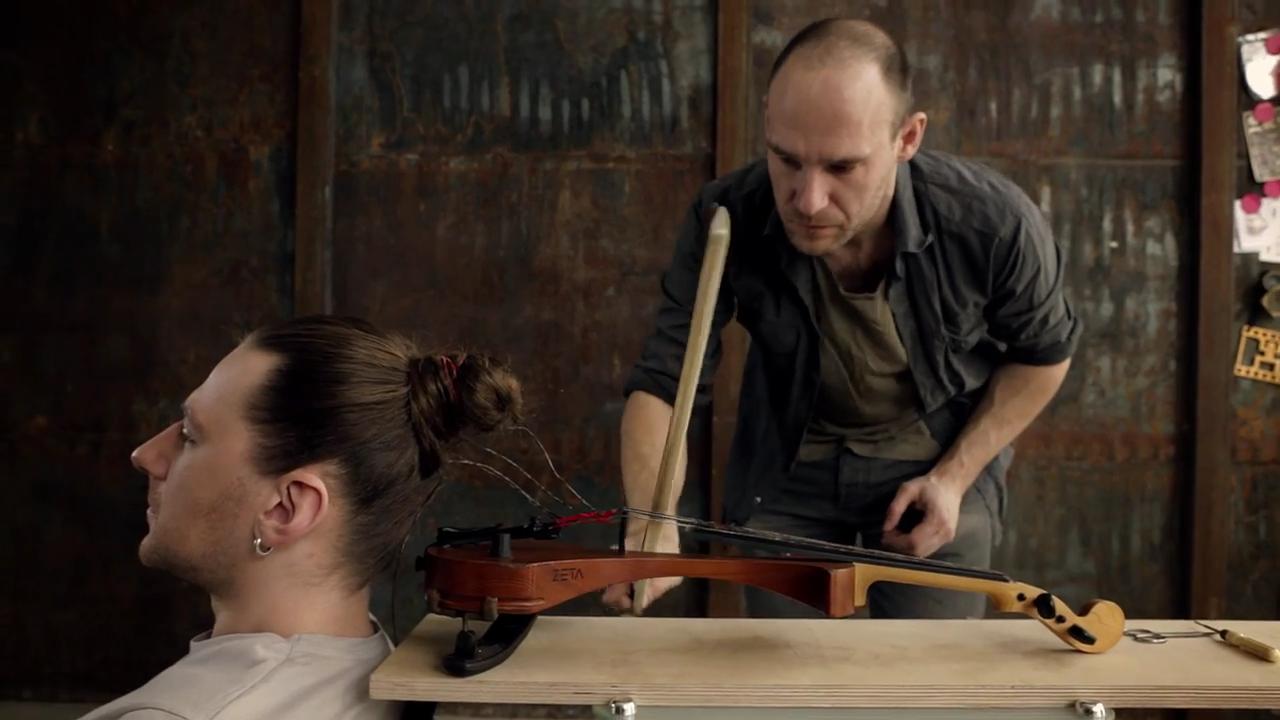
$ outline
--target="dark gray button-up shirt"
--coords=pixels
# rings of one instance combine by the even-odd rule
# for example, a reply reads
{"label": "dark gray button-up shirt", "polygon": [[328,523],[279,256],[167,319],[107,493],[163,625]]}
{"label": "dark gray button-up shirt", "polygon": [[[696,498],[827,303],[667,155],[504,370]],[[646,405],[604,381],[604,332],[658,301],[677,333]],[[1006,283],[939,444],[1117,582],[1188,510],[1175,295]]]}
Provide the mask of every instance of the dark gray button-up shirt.
{"label": "dark gray button-up shirt", "polygon": [[[994,369],[1002,363],[1053,365],[1071,357],[1082,328],[1063,292],[1063,257],[1039,209],[1015,184],[985,166],[941,153],[924,151],[899,166],[890,217],[896,240],[895,257],[887,278],[889,301],[917,388],[922,416],[941,446],[947,448],[963,428]],[[811,264],[790,244],[775,206],[766,163],[762,160],[707,184],[691,207],[680,232],[671,264],[663,276],[656,324],[625,387],[626,394],[640,389],[674,405],[711,213],[717,204],[727,208],[732,222],[730,248],[698,390],[699,401],[707,401],[720,352],[719,331],[734,316],[752,337],[739,398],[738,422],[727,469],[725,517],[731,522],[745,522],[753,508],[753,500],[792,470],[819,386],[819,336],[812,309],[816,289]],[[975,483],[994,510],[1003,515],[1004,475],[1013,452],[1006,447]]]}

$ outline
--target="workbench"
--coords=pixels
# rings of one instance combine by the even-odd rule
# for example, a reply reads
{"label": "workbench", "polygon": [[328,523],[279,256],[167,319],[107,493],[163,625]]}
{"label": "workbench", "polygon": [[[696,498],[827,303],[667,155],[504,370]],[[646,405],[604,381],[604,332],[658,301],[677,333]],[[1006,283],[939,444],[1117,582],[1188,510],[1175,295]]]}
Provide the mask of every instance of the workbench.
{"label": "workbench", "polygon": [[[1141,644],[1127,637],[1105,654],[1085,654],[1066,647],[1040,624],[1028,619],[919,620],[833,619],[741,619],[548,616],[539,618],[521,646],[501,666],[468,678],[453,677],[441,669],[441,657],[451,651],[460,622],[433,614],[424,619],[372,676],[370,689],[375,698],[432,702],[438,718],[462,716],[482,705],[508,707],[507,717],[556,716],[547,705],[585,713],[645,718],[754,717],[822,718],[1109,717],[1116,708],[1280,708],[1280,664],[1259,660],[1212,637],[1174,638],[1163,644]],[[1280,647],[1280,622],[1219,620],[1212,622]],[[1190,620],[1129,620],[1127,627],[1171,631],[1200,629]],[[519,707],[539,708],[522,716]]]}

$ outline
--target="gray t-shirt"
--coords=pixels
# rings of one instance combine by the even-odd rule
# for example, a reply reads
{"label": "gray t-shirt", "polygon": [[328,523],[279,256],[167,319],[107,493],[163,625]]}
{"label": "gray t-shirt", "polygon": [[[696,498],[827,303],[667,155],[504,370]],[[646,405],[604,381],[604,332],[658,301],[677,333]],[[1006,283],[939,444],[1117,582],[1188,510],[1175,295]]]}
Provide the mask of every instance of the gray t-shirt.
{"label": "gray t-shirt", "polygon": [[374,620],[375,632],[364,639],[304,634],[287,638],[269,633],[232,634],[211,638],[207,632],[192,640],[188,654],[140,688],[87,714],[81,720],[233,720],[270,718],[277,720],[330,718],[384,720],[400,717],[401,704],[371,700],[368,691],[370,673],[390,654],[393,644]]}

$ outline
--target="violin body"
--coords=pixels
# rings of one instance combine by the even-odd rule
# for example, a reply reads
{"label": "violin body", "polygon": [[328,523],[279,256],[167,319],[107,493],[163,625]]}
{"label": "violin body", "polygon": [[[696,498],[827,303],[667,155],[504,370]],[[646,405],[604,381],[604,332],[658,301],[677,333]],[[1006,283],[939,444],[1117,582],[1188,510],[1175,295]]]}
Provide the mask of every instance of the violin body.
{"label": "violin body", "polygon": [[494,557],[488,546],[428,547],[424,567],[429,600],[437,609],[481,615],[497,613],[535,614],[582,595],[602,590],[610,585],[660,577],[678,577],[721,580],[753,585],[789,596],[833,617],[851,616],[861,604],[853,596],[855,566],[849,563],[781,558],[752,558],[682,554],[678,555],[632,551],[622,553],[593,550],[555,541],[537,540],[516,540],[511,543],[511,558]]}
{"label": "violin body", "polygon": [[942,572],[910,557],[898,561],[854,562],[796,557],[756,557],[600,551],[548,539],[513,539],[499,532],[488,542],[429,546],[421,560],[429,611],[494,621],[483,638],[464,627],[453,653],[445,659],[445,668],[455,675],[469,675],[489,669],[507,658],[528,632],[537,614],[585,594],[600,591],[611,585],[672,576],[721,580],[752,585],[793,598],[831,617],[849,617],[867,603],[867,590],[874,582],[886,581],[987,594],[997,611],[1020,613],[1038,620],[1070,647],[1088,653],[1101,653],[1118,643],[1124,628],[1124,614],[1115,603],[1099,599],[1084,606],[1079,616],[1050,593],[988,570],[960,568]]}

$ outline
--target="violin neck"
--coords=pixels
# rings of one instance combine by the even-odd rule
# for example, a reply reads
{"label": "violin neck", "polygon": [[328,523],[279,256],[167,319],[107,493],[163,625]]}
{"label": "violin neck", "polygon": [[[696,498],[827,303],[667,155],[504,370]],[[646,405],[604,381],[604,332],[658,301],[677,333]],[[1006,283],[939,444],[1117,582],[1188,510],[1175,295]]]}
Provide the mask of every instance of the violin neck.
{"label": "violin neck", "polygon": [[868,588],[875,582],[884,581],[941,589],[985,594],[991,599],[996,610],[1004,612],[1018,612],[1016,598],[1021,584],[1002,578],[978,577],[906,567],[898,567],[879,564],[855,563],[854,598],[857,607],[866,606]]}

